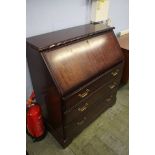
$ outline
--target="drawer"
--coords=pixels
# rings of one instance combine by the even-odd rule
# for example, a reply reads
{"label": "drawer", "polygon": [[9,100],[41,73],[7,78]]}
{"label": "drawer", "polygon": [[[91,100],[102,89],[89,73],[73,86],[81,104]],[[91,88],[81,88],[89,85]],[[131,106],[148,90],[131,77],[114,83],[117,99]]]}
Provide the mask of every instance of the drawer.
{"label": "drawer", "polygon": [[65,134],[67,139],[69,139],[75,136],[79,133],[92,122],[102,113],[112,106],[113,106],[116,100],[116,95],[113,95],[113,96],[109,94],[109,96],[108,96],[103,99],[104,98],[100,99],[100,98],[97,99],[95,104],[93,104],[87,113],[86,113],[80,117],[76,119],[69,124],[64,126]]}
{"label": "drawer", "polygon": [[[76,104],[71,108],[65,111],[64,114],[64,124],[68,124],[70,122],[83,115],[85,115],[85,113],[89,112],[89,108],[90,110],[92,106],[96,106],[100,103],[97,103],[101,101],[111,100],[111,96],[112,97],[116,95],[117,88],[119,84],[119,83],[114,80],[112,81],[111,81],[107,84],[105,86],[101,87],[94,92],[93,94],[89,95],[89,97]],[[108,101],[107,104],[109,103]]]}
{"label": "drawer", "polygon": [[121,63],[117,65],[103,74],[99,76],[90,82],[86,84],[86,85],[79,90],[66,97],[63,97],[64,103],[64,110],[65,110],[69,109],[75,105],[75,103],[77,103],[83,100],[93,93],[100,87],[102,86],[110,80],[114,80],[119,81],[121,77],[122,73],[122,71],[123,63]]}

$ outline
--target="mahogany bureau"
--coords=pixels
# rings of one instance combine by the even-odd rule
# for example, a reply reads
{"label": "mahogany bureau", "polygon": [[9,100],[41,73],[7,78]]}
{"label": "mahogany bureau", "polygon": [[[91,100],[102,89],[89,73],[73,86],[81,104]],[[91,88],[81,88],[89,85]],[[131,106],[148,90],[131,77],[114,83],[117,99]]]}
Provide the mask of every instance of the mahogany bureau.
{"label": "mahogany bureau", "polygon": [[101,24],[88,24],[76,27],[75,27],[27,38],[26,48],[27,46],[27,60],[34,90],[36,94],[37,101],[41,106],[46,125],[48,129],[63,147],[68,146],[72,141],[75,136],[76,136],[102,113],[116,103],[116,97],[117,89],[119,85],[122,73],[123,64],[124,60],[122,52],[117,40],[113,31],[114,28]]}

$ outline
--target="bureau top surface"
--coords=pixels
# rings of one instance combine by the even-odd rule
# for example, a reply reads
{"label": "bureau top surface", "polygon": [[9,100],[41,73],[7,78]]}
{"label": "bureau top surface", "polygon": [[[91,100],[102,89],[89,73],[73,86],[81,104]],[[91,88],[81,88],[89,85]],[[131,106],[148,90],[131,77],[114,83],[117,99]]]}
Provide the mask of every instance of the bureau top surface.
{"label": "bureau top surface", "polygon": [[29,44],[33,47],[39,51],[42,51],[50,48],[51,47],[55,46],[56,44],[60,44],[64,42],[65,41],[71,41],[76,38],[84,38],[90,36],[88,35],[92,35],[105,32],[106,31],[113,29],[113,27],[110,27],[106,25],[102,24],[85,24],[87,25],[83,25],[66,29],[52,32],[44,34],[31,37],[26,40],[28,44]]}

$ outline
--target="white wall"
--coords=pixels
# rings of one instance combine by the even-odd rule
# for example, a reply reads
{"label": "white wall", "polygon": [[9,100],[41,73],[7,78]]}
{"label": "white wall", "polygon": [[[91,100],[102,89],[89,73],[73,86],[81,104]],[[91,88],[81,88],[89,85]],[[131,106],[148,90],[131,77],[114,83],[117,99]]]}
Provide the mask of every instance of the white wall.
{"label": "white wall", "polygon": [[112,23],[112,24],[115,28],[115,33],[117,33],[121,31],[122,30],[129,29],[129,0],[110,0],[109,15],[110,19],[111,17]]}
{"label": "white wall", "polygon": [[[26,25],[27,29],[26,36],[28,37],[40,34],[57,30],[70,27],[81,25],[88,23],[89,23],[90,19],[90,4],[91,0],[27,0],[26,3],[27,3],[26,14]],[[129,6],[128,1],[130,0],[110,0],[110,4],[109,15],[112,20],[112,24],[116,27],[115,31],[116,33],[120,31],[121,30],[128,29],[128,19],[129,21],[128,12],[128,8]],[[26,70],[27,74],[26,79],[26,96],[27,98],[30,94],[32,90],[32,86],[28,68],[27,66]]]}
{"label": "white wall", "polygon": [[89,22],[90,17],[89,16],[89,0],[27,0],[27,25],[27,37],[43,33],[57,30],[65,28],[70,27],[81,25]]}

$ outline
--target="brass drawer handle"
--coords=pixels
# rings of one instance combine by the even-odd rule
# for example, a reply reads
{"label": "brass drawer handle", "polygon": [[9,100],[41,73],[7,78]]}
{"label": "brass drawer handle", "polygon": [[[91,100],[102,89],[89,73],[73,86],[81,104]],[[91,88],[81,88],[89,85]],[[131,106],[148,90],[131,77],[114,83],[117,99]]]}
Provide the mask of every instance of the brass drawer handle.
{"label": "brass drawer handle", "polygon": [[118,75],[119,69],[118,69],[115,71],[111,72],[112,76],[114,76]]}
{"label": "brass drawer handle", "polygon": [[117,86],[115,82],[114,84],[110,85],[109,86],[110,89],[113,89]]}
{"label": "brass drawer handle", "polygon": [[86,110],[88,107],[88,103],[84,103],[86,104],[81,108],[78,108],[78,111],[82,112]]}
{"label": "brass drawer handle", "polygon": [[113,75],[111,76],[115,76],[119,73],[115,72],[110,73]]}
{"label": "brass drawer handle", "polygon": [[86,118],[86,117],[84,117],[83,120],[80,121],[76,123],[79,127],[81,125],[85,122]]}
{"label": "brass drawer handle", "polygon": [[78,94],[79,97],[83,98],[87,96],[90,90],[89,89],[85,89],[87,90],[83,93],[82,94]]}

